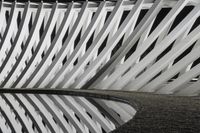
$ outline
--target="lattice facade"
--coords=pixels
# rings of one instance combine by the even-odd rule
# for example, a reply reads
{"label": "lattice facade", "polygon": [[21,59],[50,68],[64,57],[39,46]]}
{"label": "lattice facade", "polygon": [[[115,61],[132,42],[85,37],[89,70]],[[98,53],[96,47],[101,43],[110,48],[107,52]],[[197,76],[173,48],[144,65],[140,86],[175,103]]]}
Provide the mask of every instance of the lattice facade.
{"label": "lattice facade", "polygon": [[[198,95],[200,83],[199,77],[200,71],[199,56],[200,58],[200,31],[199,20],[200,10],[199,1],[191,0],[137,0],[132,1],[120,0],[117,1],[87,2],[47,3],[38,3],[28,2],[24,3],[16,2],[0,2],[0,88],[29,88],[66,89],[70,88],[81,89],[97,89],[150,92],[161,94],[188,95]],[[54,132],[56,124],[61,123],[60,132],[74,132],[78,131],[83,132],[97,132],[110,131],[115,128],[114,124],[109,122],[99,111],[94,110],[94,105],[84,98],[76,98],[81,103],[88,102],[87,108],[83,117],[84,121],[79,122],[74,125],[66,121],[63,116],[66,105],[60,103],[61,99],[57,96],[39,95],[27,94],[26,97],[20,94],[1,94],[0,107],[7,118],[0,120],[5,124],[1,124],[1,129],[5,131],[10,130],[19,131],[20,126],[15,125],[14,119],[22,124],[28,132],[41,132],[31,127],[25,122],[30,120],[27,110],[32,110],[40,108],[40,104],[34,104],[33,102],[42,102],[41,106],[45,106],[43,111],[48,110],[52,115],[52,123],[46,120],[46,116],[40,118],[36,118],[37,112],[31,115],[31,119],[38,123],[37,119],[41,119],[39,125],[43,124],[40,130],[43,132],[43,126],[48,125],[53,129],[48,128],[44,130]],[[119,119],[120,123],[127,121],[136,113],[127,106],[110,102],[110,104],[103,106],[107,109],[111,107],[119,116],[115,114],[114,118]],[[74,109],[79,108],[80,105],[73,103],[75,98],[69,97],[69,102],[70,106],[75,106]],[[92,118],[97,118],[97,122],[89,120],[88,111],[95,116]],[[7,127],[4,121],[9,119],[14,127]],[[9,109],[14,109],[14,115],[9,115]],[[98,105],[108,104],[104,100],[98,103]],[[60,110],[56,110],[54,104],[58,104]],[[85,121],[89,127],[84,127]],[[20,103],[24,102],[22,108]],[[55,114],[61,112],[59,116]],[[21,119],[15,119],[16,116]],[[62,123],[68,123],[68,126]]]}

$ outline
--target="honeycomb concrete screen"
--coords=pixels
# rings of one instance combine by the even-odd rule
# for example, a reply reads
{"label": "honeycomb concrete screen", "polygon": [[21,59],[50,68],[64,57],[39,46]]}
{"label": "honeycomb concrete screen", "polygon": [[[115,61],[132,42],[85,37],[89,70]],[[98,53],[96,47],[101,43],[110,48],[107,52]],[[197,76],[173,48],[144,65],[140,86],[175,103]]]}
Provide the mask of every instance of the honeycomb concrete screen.
{"label": "honeycomb concrete screen", "polygon": [[[200,112],[196,111],[199,107],[200,77],[200,1],[196,0],[118,0],[116,1],[41,1],[37,2],[31,1],[4,1],[0,2],[0,113],[0,132],[32,132],[36,133],[40,132],[83,133],[126,132],[169,132],[174,131],[180,133],[187,132],[200,132],[198,127]],[[161,110],[169,112],[169,115],[164,115]],[[152,126],[148,126],[147,121],[152,121]],[[147,114],[143,115],[144,109]],[[191,113],[196,114],[194,118]],[[182,126],[187,128],[181,130]],[[144,120],[139,117],[144,116]],[[190,112],[186,115],[181,114]],[[172,114],[176,114],[175,118]]]}

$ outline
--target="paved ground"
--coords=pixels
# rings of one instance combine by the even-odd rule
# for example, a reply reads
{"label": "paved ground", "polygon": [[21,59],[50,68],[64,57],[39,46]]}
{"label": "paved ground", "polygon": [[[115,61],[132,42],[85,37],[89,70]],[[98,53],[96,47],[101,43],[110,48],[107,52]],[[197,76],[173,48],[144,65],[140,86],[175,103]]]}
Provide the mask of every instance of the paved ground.
{"label": "paved ground", "polygon": [[179,97],[163,95],[158,95],[146,93],[125,92],[121,93],[122,92],[104,91],[86,91],[91,94],[99,93],[97,94],[102,94],[102,97],[107,98],[115,97],[113,98],[115,99],[119,98],[121,99],[125,99],[131,103],[137,110],[137,112],[133,119],[131,119],[131,120],[114,131],[112,132],[115,133],[200,133],[200,97]]}
{"label": "paved ground", "polygon": [[[75,90],[61,91],[63,90],[58,91],[50,90],[52,91],[40,90],[27,90],[27,89],[23,91],[26,93],[30,92],[31,93],[51,93],[73,95],[92,97],[109,99],[129,102],[137,111],[137,112],[133,119],[132,119],[123,125],[112,132],[113,133],[200,133],[200,97],[178,97],[163,95],[158,95],[146,93],[126,92],[107,91],[87,90]],[[6,92],[4,91],[11,92],[23,92],[20,90],[1,90],[0,88],[0,92]]]}

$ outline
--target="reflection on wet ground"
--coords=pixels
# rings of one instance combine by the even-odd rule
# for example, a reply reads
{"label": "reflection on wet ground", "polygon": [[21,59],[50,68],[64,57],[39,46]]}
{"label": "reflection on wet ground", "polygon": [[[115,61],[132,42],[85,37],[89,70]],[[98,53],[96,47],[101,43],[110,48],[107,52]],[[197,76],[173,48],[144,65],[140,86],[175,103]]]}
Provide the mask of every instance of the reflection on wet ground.
{"label": "reflection on wet ground", "polygon": [[134,108],[129,105],[125,103],[109,100],[94,98],[86,98],[78,96],[47,94],[15,93],[2,93],[0,96],[0,101],[1,125],[0,125],[2,132],[39,132],[62,132],[64,133],[68,132],[70,133],[83,132],[90,133],[88,132],[99,133],[110,132],[131,119],[136,112]]}

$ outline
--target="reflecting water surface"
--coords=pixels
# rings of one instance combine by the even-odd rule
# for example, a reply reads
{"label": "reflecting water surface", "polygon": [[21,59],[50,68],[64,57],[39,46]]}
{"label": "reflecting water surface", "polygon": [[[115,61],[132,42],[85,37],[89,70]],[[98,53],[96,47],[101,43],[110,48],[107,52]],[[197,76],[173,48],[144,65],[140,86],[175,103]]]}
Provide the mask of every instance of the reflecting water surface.
{"label": "reflecting water surface", "polygon": [[132,118],[136,112],[134,108],[129,105],[125,103],[108,100],[92,98],[87,98],[76,96],[63,95],[39,94],[4,93],[0,95],[0,114],[1,112],[0,127],[2,132],[32,132],[36,133],[41,132],[56,132],[67,133],[65,132],[74,133],[83,133],[81,132],[89,133],[91,132],[96,133],[96,132],[100,133],[109,132],[115,129],[119,126],[123,124]]}

